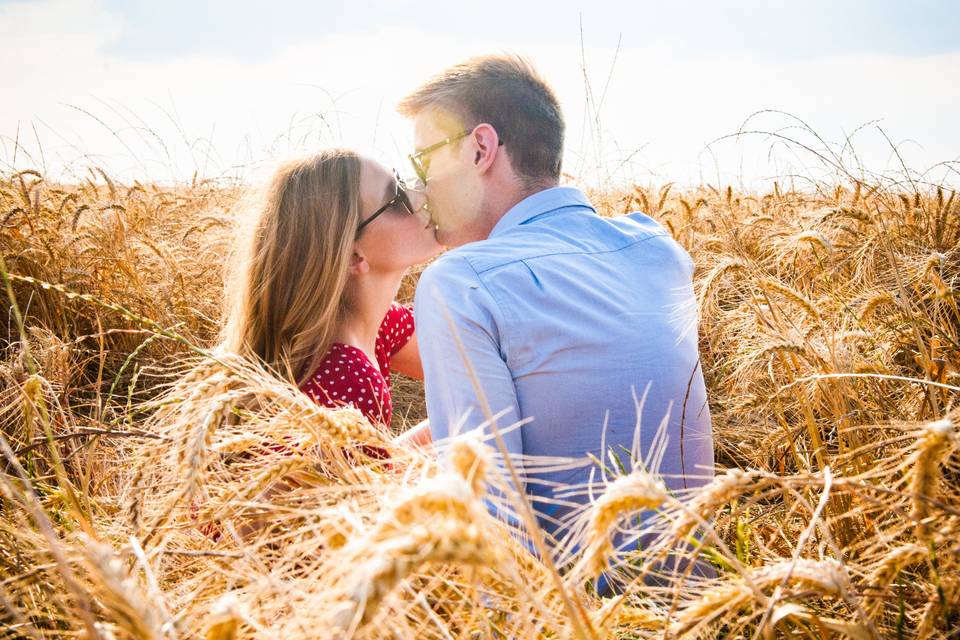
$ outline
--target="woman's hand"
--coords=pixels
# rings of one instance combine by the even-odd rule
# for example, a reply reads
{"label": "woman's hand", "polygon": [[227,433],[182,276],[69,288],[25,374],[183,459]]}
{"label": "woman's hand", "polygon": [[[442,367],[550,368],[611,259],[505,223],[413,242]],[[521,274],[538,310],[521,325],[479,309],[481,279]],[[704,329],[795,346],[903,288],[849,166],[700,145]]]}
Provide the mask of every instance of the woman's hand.
{"label": "woman's hand", "polygon": [[394,442],[400,445],[408,446],[412,445],[417,447],[426,448],[432,444],[432,437],[429,426],[429,420],[425,420],[412,427],[395,438]]}

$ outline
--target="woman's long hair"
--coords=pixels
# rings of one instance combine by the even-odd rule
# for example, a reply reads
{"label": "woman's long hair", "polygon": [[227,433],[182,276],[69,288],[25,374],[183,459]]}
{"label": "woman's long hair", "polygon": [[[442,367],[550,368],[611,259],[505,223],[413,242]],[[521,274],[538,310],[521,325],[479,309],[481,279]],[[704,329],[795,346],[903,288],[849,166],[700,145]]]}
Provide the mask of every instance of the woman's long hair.
{"label": "woman's long hair", "polygon": [[345,291],[352,248],[360,218],[359,205],[361,162],[355,151],[332,149],[307,158],[288,162],[279,167],[253,212],[256,220],[248,227],[251,232],[240,247],[231,273],[227,279],[222,347],[232,352],[257,359],[276,373],[300,385],[308,379],[315,365],[329,347],[338,321],[347,307]]}

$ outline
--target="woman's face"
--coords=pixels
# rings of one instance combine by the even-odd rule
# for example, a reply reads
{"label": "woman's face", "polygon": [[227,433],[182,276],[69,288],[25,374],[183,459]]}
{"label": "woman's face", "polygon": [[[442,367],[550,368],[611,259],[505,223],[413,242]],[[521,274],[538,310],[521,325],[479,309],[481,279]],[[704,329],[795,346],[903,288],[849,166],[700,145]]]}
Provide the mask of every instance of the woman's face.
{"label": "woman's face", "polygon": [[[442,248],[438,243],[428,213],[424,208],[425,200],[424,193],[409,188],[404,189],[409,199],[413,215],[405,208],[400,199],[363,227],[356,242],[359,251],[369,264],[371,272],[381,273],[402,271],[412,266],[425,262],[439,253]],[[360,193],[361,221],[369,220],[375,212],[393,199],[398,191],[394,173],[371,159],[363,158],[361,168]]]}

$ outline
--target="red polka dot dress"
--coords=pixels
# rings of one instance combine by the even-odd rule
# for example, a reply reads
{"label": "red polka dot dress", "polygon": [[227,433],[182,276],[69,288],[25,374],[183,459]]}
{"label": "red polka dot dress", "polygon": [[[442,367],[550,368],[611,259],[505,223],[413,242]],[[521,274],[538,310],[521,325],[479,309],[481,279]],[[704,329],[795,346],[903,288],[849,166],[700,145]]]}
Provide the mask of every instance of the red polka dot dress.
{"label": "red polka dot dress", "polygon": [[[351,404],[358,409],[374,424],[388,431],[392,414],[392,405],[390,387],[390,360],[409,340],[414,333],[413,310],[393,302],[378,330],[375,348],[376,364],[372,363],[362,350],[347,344],[333,343],[324,358],[301,389],[322,406],[334,408]],[[219,521],[204,523],[198,527],[203,534],[215,541],[222,537],[222,529]],[[359,445],[368,457],[379,459],[390,458],[385,450],[375,447]],[[273,444],[268,447],[278,453],[294,453],[283,444]],[[190,506],[195,519],[200,510],[196,503]]]}
{"label": "red polka dot dress", "polygon": [[322,406],[334,408],[349,405],[356,407],[374,424],[389,430],[392,413],[392,406],[390,386],[390,359],[405,346],[414,332],[413,310],[397,303],[392,303],[379,328],[375,346],[375,355],[377,362],[373,363],[361,349],[342,343],[333,343],[324,358],[301,389]]}

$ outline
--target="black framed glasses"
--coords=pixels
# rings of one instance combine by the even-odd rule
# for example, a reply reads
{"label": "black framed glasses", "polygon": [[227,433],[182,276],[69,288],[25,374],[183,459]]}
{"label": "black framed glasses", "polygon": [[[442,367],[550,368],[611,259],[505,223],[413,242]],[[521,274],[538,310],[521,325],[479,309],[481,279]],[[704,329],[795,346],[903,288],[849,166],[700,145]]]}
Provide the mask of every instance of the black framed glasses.
{"label": "black framed glasses", "polygon": [[395,171],[394,173],[395,183],[395,191],[394,195],[390,200],[361,222],[357,229],[357,237],[360,234],[364,227],[370,223],[378,217],[384,212],[392,207],[399,205],[410,215],[416,215],[413,206],[406,191],[404,182]]}

